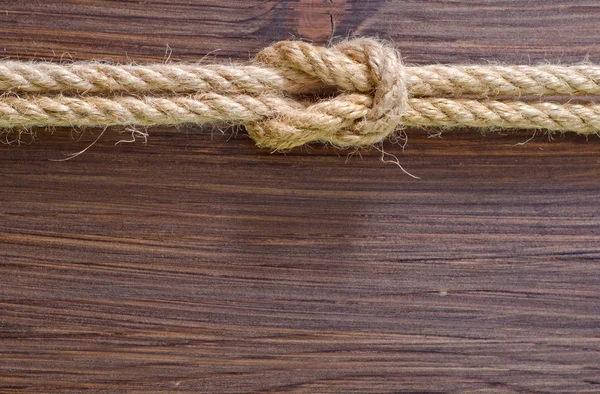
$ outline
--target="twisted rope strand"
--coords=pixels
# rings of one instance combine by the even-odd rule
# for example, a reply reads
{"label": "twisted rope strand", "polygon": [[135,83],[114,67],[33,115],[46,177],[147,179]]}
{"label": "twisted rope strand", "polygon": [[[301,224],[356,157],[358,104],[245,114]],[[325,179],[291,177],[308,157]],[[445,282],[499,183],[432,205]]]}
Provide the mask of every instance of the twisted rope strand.
{"label": "twisted rope strand", "polygon": [[175,125],[187,123],[202,123],[221,122],[240,123],[257,121],[266,116],[272,116],[283,109],[281,99],[267,96],[258,98],[247,95],[226,96],[213,93],[205,93],[192,96],[181,96],[159,97],[147,96],[138,98],[127,96],[109,98],[105,97],[74,97],[56,96],[6,97],[0,98],[0,127],[61,126],[93,127],[121,125]]}
{"label": "twisted rope strand", "polygon": [[473,95],[484,97],[505,96],[524,96],[533,95],[537,96],[560,95],[576,96],[600,94],[600,66],[587,64],[569,66],[551,65],[530,66],[526,65],[501,66],[497,65],[431,65],[407,68],[407,88],[413,97],[431,97]]}
{"label": "twisted rope strand", "polygon": [[597,134],[600,129],[600,105],[595,103],[577,104],[563,104],[548,102],[535,102],[531,103],[515,101],[481,100],[434,98],[416,98],[409,100],[407,109],[402,118],[403,124],[410,126],[433,127],[468,127],[491,128],[530,129],[541,129],[549,131],[571,131],[584,135]]}
{"label": "twisted rope strand", "polygon": [[123,92],[147,93],[154,92],[189,93],[207,92],[232,93],[260,93],[276,90],[297,91],[306,85],[289,80],[273,69],[250,65],[209,65],[179,64],[119,65],[99,63],[76,63],[63,65],[54,63],[5,61],[0,63],[0,91],[19,93],[78,93],[91,94]]}
{"label": "twisted rope strand", "polygon": [[[208,92],[257,94],[277,90],[288,92],[297,92],[303,89],[310,83],[317,83],[317,79],[291,70],[282,71],[273,68],[248,65],[155,64],[145,65],[116,65],[100,63],[82,63],[64,64],[6,61],[0,63],[0,91],[8,92],[45,93],[104,93],[127,92],[146,93],[155,92],[188,93]],[[600,66],[589,64],[567,66],[553,65],[524,65],[509,66],[491,65],[430,65],[405,68],[407,88],[412,97],[430,97],[472,95],[491,97],[503,95],[509,96],[546,95],[567,95],[572,96],[600,94]],[[319,64],[318,74],[328,85],[367,90],[371,88],[371,84],[360,76],[366,75],[366,66],[345,56],[333,60],[328,64]],[[260,55],[259,60],[278,55],[279,59],[271,59],[271,64],[284,64],[287,60],[275,49],[271,48]]]}
{"label": "twisted rope strand", "polygon": [[[254,123],[266,116],[275,118],[282,123],[294,125],[304,124],[308,117],[318,116],[317,129],[326,132],[337,129],[341,125],[364,117],[372,104],[372,99],[364,95],[348,95],[334,103],[325,102],[313,105],[309,111],[291,101],[274,96],[223,95],[207,93],[191,96],[145,97],[83,97],[77,98],[60,96],[4,97],[0,98],[0,127],[61,126],[82,126],[93,127],[113,125],[174,125],[188,123],[225,122],[249,125],[251,129]],[[431,127],[493,127],[527,129],[543,129],[551,131],[572,131],[585,135],[597,133],[600,128],[600,104],[562,104],[547,102],[530,103],[511,101],[432,98],[411,98],[402,117],[402,123],[408,126]],[[287,130],[281,130],[282,138],[288,138]],[[347,142],[340,145],[352,145]]]}

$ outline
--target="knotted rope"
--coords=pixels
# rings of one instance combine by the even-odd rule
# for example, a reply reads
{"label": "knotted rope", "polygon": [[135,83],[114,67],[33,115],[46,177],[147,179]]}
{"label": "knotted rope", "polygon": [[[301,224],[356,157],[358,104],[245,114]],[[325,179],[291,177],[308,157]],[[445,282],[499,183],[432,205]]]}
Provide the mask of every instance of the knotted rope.
{"label": "knotted rope", "polygon": [[[286,149],[316,141],[342,146],[366,146],[383,140],[400,126],[511,128],[573,131],[582,134],[592,134],[600,130],[600,105],[591,102],[562,104],[541,101],[542,97],[552,95],[584,96],[600,94],[600,67],[592,65],[556,66],[435,65],[405,68],[395,48],[375,40],[362,38],[342,42],[328,49],[297,41],[283,41],[261,51],[252,64],[223,65],[165,64],[143,65],[118,65],[95,63],[58,64],[6,61],[0,65],[0,128],[44,126],[172,125],[186,123],[226,122],[244,125],[258,145],[274,149]],[[536,96],[537,101],[523,101],[524,96]]]}

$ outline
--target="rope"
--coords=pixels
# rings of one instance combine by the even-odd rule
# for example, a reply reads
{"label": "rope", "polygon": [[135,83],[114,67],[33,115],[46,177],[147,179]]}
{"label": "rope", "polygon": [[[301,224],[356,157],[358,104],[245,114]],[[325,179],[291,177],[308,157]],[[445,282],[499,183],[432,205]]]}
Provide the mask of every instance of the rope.
{"label": "rope", "polygon": [[[117,65],[98,63],[83,63],[63,64],[7,61],[0,63],[0,90],[5,92],[48,93],[108,93],[125,92],[148,93],[154,92],[185,93],[210,92],[233,93],[257,93],[275,90],[292,93],[306,88],[306,82],[289,79],[276,70],[248,65],[151,64],[147,65]],[[438,97],[444,95],[475,95],[485,97],[501,96],[554,95],[566,95],[575,96],[600,94],[600,66],[588,64],[570,66],[550,65],[529,66],[525,65],[508,66],[490,65],[431,65],[405,68],[407,89],[413,97]],[[357,63],[361,75],[365,74],[364,67]]]}
{"label": "rope", "polygon": [[[600,95],[600,67],[588,64],[565,66],[552,65],[524,66],[433,65],[414,67],[403,67],[400,56],[393,48],[375,40],[362,38],[343,42],[328,48],[295,41],[283,41],[261,51],[252,64],[209,65],[185,64],[117,65],[99,63],[63,64],[5,61],[0,64],[0,128],[54,126],[101,127],[119,125],[139,125],[143,126],[222,122],[244,125],[258,145],[274,149],[286,149],[316,141],[342,146],[362,146],[380,142],[400,126],[543,129],[551,131],[572,131],[582,134],[593,134],[600,130],[600,105],[593,103],[557,103],[541,101],[545,95]],[[526,96],[538,96],[539,101],[529,102],[520,100]],[[332,96],[325,99],[313,99],[327,94]]]}
{"label": "rope", "polygon": [[[101,97],[0,97],[0,127],[30,127],[42,124],[46,126],[84,126],[91,127],[129,125],[147,126],[218,122],[237,123],[245,125],[260,145],[270,146],[275,135],[282,140],[277,143],[293,146],[301,145],[307,137],[297,130],[309,122],[316,125],[310,132],[311,139],[331,142],[339,146],[353,146],[366,137],[378,142],[377,132],[370,138],[368,129],[361,134],[354,136],[341,133],[328,136],[329,130],[347,126],[367,115],[373,102],[368,96],[344,96],[333,103],[329,102],[317,104],[307,108],[276,96],[222,95],[211,93],[205,93],[200,95],[157,97],[152,96],[107,98]],[[406,108],[401,118],[401,123],[408,126],[425,127],[473,127],[527,129],[543,129],[553,131],[574,131],[583,135],[594,134],[600,129],[600,104],[560,104],[547,102],[529,103],[517,101],[429,98],[413,98],[408,100]],[[264,131],[254,130],[255,125],[263,118],[275,119],[271,137],[267,136]]]}

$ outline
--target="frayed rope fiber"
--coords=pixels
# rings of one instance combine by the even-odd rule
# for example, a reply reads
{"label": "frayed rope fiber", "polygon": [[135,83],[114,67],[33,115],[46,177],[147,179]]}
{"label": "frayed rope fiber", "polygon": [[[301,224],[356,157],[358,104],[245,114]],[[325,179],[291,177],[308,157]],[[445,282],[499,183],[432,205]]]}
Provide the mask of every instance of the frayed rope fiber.
{"label": "frayed rope fiber", "polygon": [[[593,102],[577,103],[543,102],[543,96],[588,96],[600,94],[600,67],[587,64],[568,66],[549,65],[531,66],[461,65],[404,66],[398,53],[392,46],[373,39],[361,38],[341,42],[329,48],[298,41],[283,41],[262,50],[251,64],[213,65],[181,64],[119,65],[96,63],[55,64],[51,63],[5,61],[0,63],[0,128],[64,126],[101,127],[120,125],[142,126],[224,122],[243,125],[259,146],[283,150],[313,142],[329,143],[341,147],[367,146],[382,141],[401,126],[538,129],[594,134],[600,130],[600,105]],[[536,101],[521,98],[535,95]]]}

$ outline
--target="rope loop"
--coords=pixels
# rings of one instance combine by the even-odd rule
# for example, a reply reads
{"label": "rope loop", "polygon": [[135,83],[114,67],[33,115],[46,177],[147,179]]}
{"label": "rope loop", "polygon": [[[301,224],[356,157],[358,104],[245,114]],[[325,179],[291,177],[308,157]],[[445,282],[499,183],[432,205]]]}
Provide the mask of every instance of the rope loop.
{"label": "rope loop", "polygon": [[[329,48],[321,47],[298,41],[283,41],[266,48],[257,55],[257,61],[275,70],[300,89],[294,93],[272,92],[279,97],[278,106],[273,116],[246,124],[250,136],[261,146],[276,149],[286,149],[312,142],[327,142],[337,146],[363,146],[379,142],[395,131],[408,103],[405,72],[400,56],[393,47],[372,39],[362,38],[342,42]],[[303,98],[334,88],[338,92],[331,97],[314,102]]]}

